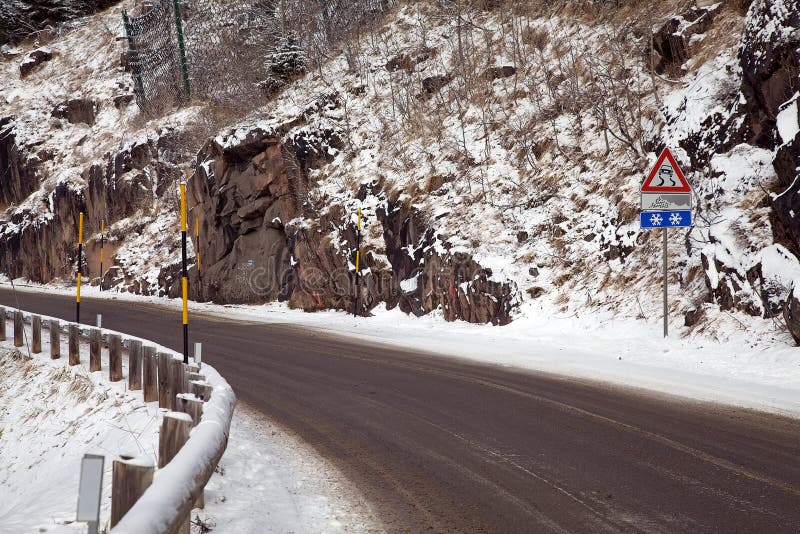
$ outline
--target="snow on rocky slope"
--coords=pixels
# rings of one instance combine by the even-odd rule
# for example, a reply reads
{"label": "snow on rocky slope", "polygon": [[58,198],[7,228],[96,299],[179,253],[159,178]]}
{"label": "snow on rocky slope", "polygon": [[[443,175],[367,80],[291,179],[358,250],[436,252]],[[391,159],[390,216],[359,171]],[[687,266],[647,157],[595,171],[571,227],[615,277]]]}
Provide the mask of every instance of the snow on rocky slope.
{"label": "snow on rocky slope", "polygon": [[[638,229],[638,187],[662,147],[671,146],[696,190],[696,226],[690,231],[670,231],[670,312],[682,333],[725,337],[725,332],[761,321],[779,333],[794,328],[797,303],[789,295],[797,273],[800,232],[794,219],[798,160],[798,7],[787,0],[759,0],[752,2],[660,2],[657,7],[626,3],[617,9],[557,2],[545,8],[526,3],[487,2],[459,13],[439,2],[399,3],[383,21],[353,37],[339,53],[230,126],[201,101],[150,120],[127,101],[132,82],[118,61],[124,46],[117,7],[87,19],[85,25],[48,44],[55,57],[19,80],[19,62],[36,44],[28,43],[6,53],[4,98],[2,163],[15,169],[21,185],[5,193],[4,270],[39,282],[71,277],[75,214],[84,209],[92,222],[88,270],[97,277],[98,219],[109,219],[115,266],[103,279],[104,286],[148,294],[176,294],[175,180],[188,176],[193,214],[201,224],[202,273],[192,270],[192,291],[198,300],[253,302],[278,299],[307,310],[330,308],[352,310],[356,209],[362,208],[365,224],[359,313],[384,305],[419,315],[433,312],[446,318],[505,324],[521,313],[572,314],[600,310],[628,318],[654,319],[660,312],[660,235]],[[93,126],[51,117],[55,106],[77,96],[95,101]]]}

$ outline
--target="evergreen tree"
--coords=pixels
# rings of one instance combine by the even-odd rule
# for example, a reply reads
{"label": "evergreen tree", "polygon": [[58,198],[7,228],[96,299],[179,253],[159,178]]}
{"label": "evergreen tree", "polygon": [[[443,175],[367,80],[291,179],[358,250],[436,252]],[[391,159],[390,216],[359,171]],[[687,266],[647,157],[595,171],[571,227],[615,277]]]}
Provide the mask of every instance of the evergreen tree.
{"label": "evergreen tree", "polygon": [[267,70],[269,74],[269,78],[266,85],[271,88],[275,89],[283,85],[292,77],[296,75],[305,73],[307,58],[305,52],[301,46],[297,35],[293,32],[289,32],[282,38],[280,43],[269,56],[267,60]]}

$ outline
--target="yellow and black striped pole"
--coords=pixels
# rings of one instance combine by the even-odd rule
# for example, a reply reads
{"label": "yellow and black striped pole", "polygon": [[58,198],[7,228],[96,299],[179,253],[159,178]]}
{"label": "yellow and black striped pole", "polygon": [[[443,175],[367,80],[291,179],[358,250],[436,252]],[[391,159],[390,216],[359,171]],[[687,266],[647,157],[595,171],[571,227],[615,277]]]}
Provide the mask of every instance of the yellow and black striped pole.
{"label": "yellow and black striped pole", "polygon": [[188,284],[187,261],[187,223],[186,200],[186,183],[181,181],[180,186],[181,231],[182,239],[182,311],[183,333],[183,362],[188,365],[188,347],[189,343],[188,336]]}
{"label": "yellow and black striped pole", "polygon": [[83,233],[84,213],[80,212],[79,217],[78,240],[77,278],[76,295],[76,323],[80,323],[80,297],[81,289],[82,267],[83,245]]}
{"label": "yellow and black striped pole", "polygon": [[356,292],[353,312],[355,317],[358,315],[358,307],[360,292],[360,254],[361,232],[361,209],[358,207],[357,218],[356,249],[355,267],[356,273]]}
{"label": "yellow and black striped pole", "polygon": [[100,272],[99,274],[100,278],[100,282],[99,287],[102,292],[103,284],[102,282],[103,274],[104,246],[104,241],[105,221],[103,218],[101,221],[101,233],[100,256]]}

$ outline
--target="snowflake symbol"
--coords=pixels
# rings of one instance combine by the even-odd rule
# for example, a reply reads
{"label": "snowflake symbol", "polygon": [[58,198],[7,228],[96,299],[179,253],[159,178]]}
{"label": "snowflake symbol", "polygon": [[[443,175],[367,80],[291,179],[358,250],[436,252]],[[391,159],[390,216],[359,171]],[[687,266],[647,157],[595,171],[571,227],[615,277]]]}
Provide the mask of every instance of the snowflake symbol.
{"label": "snowflake symbol", "polygon": [[672,213],[669,218],[670,224],[674,226],[680,224],[682,220],[681,214],[677,213]]}
{"label": "snowflake symbol", "polygon": [[650,216],[650,223],[654,226],[661,226],[663,219],[661,215],[657,213]]}

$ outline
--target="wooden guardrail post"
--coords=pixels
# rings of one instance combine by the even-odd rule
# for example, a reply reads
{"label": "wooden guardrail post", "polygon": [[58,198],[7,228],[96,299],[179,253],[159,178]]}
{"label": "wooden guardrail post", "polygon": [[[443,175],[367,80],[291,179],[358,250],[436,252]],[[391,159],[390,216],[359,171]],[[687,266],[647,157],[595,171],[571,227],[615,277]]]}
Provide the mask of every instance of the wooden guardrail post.
{"label": "wooden guardrail post", "polygon": [[[170,462],[188,440],[192,425],[192,419],[190,415],[183,413],[173,411],[167,413],[163,416],[161,430],[159,436],[159,452],[158,467],[162,468]],[[189,532],[189,528],[190,512],[182,522],[177,532],[181,534]]]}
{"label": "wooden guardrail post", "polygon": [[69,365],[73,366],[80,364],[79,328],[78,324],[70,324],[68,332],[69,332],[68,346],[69,350]]}
{"label": "wooden guardrail post", "polygon": [[158,353],[157,359],[158,383],[158,392],[159,408],[167,408],[171,405],[169,393],[169,375],[171,355],[164,353]]}
{"label": "wooden guardrail post", "polygon": [[109,380],[112,382],[116,382],[122,380],[122,350],[121,337],[116,334],[109,334],[108,338],[109,352]]}
{"label": "wooden guardrail post", "polygon": [[[194,381],[205,381],[205,375],[200,373],[192,372],[187,372],[187,379],[189,383],[190,383]],[[188,391],[189,392],[191,393],[191,386]]]}
{"label": "wooden guardrail post", "polygon": [[5,307],[0,307],[0,341],[6,341],[6,311]]}
{"label": "wooden guardrail post", "polygon": [[60,325],[59,321],[55,319],[51,319],[49,323],[50,339],[50,347],[51,359],[56,359],[60,358]]}
{"label": "wooden guardrail post", "polygon": [[153,346],[144,346],[142,353],[143,360],[142,365],[143,398],[144,402],[158,401],[156,348]]}
{"label": "wooden guardrail post", "polygon": [[90,331],[89,345],[90,347],[90,372],[101,371],[102,366],[101,361],[102,334],[101,330],[93,327]]}
{"label": "wooden guardrail post", "polygon": [[153,481],[154,467],[151,460],[144,457],[136,458],[122,454],[118,460],[114,460],[112,470],[112,493],[110,525],[112,529],[134,505]]}
{"label": "wooden guardrail post", "polygon": [[128,368],[129,374],[129,378],[128,382],[130,390],[140,390],[142,386],[142,342],[139,340],[131,340],[129,351],[129,363]]}
{"label": "wooden guardrail post", "polygon": [[14,347],[21,347],[24,343],[24,322],[23,315],[21,311],[17,310],[14,314]]}
{"label": "wooden guardrail post", "polygon": [[184,381],[185,375],[183,362],[173,358],[170,363],[169,380],[169,384],[170,404],[169,408],[173,411],[177,411],[177,395],[184,392]]}
{"label": "wooden guardrail post", "polygon": [[41,345],[42,338],[41,335],[41,317],[38,315],[32,315],[31,320],[32,332],[31,353],[38,354],[42,352]]}
{"label": "wooden guardrail post", "polygon": [[204,402],[208,402],[211,396],[213,389],[212,387],[203,381],[190,381],[191,389],[191,393]]}
{"label": "wooden guardrail post", "polygon": [[192,419],[190,415],[178,412],[167,412],[162,419],[161,430],[159,436],[159,450],[158,467],[162,468],[170,462],[188,440],[192,424]]}
{"label": "wooden guardrail post", "polygon": [[[188,414],[192,417],[193,426],[197,426],[201,421],[204,403],[202,400],[189,393],[177,394],[177,411]],[[201,490],[199,495],[196,500],[194,506],[195,508],[204,509],[204,490]]]}
{"label": "wooden guardrail post", "polygon": [[202,416],[203,406],[204,404],[202,400],[189,393],[183,393],[176,396],[177,411],[188,414],[192,417],[193,426],[197,426],[200,422]]}

